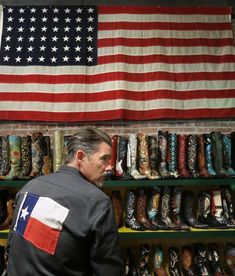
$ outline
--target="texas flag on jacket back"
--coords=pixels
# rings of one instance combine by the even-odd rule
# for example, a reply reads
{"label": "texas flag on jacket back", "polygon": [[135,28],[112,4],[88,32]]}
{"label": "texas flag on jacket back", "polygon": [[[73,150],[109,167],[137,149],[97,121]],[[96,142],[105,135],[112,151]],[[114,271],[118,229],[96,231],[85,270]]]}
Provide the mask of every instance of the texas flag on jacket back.
{"label": "texas flag on jacket back", "polygon": [[19,210],[14,228],[17,234],[21,235],[23,238],[31,243],[36,247],[52,255],[54,255],[59,238],[61,232],[63,227],[63,224],[70,210],[50,198],[46,197],[40,197],[31,193],[25,193],[24,197]]}

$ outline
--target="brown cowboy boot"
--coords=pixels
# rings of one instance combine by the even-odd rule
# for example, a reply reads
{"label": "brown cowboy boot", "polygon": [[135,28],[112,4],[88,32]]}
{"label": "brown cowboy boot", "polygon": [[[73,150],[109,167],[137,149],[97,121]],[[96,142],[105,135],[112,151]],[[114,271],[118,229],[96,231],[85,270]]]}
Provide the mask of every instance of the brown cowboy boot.
{"label": "brown cowboy boot", "polygon": [[168,133],[166,132],[158,131],[158,145],[160,156],[158,172],[159,172],[162,178],[168,178],[172,177],[170,173],[167,168],[167,156],[168,142],[168,138],[167,140]]}
{"label": "brown cowboy boot", "polygon": [[178,167],[179,177],[183,178],[187,178],[191,176],[190,175],[187,168],[187,135],[185,134],[179,134],[178,137]]}
{"label": "brown cowboy boot", "polygon": [[21,145],[22,163],[22,169],[20,178],[25,179],[25,178],[29,178],[29,175],[32,169],[32,160],[31,143],[31,137],[30,135],[26,135],[21,137]]}
{"label": "brown cowboy boot", "polygon": [[7,203],[7,215],[5,221],[0,224],[0,230],[2,230],[9,229],[12,223],[13,218],[14,206],[15,201],[13,196],[12,195],[8,197],[7,201],[6,205]]}
{"label": "brown cowboy boot", "polygon": [[111,194],[111,199],[113,207],[115,220],[117,227],[120,228],[123,224],[123,209],[121,197],[121,194],[119,190],[113,190]]}
{"label": "brown cowboy boot", "polygon": [[157,140],[155,136],[148,136],[148,147],[149,157],[151,172],[151,176],[148,178],[152,179],[156,179],[161,178],[157,170],[158,158],[158,147]]}
{"label": "brown cowboy boot", "polygon": [[147,137],[145,133],[139,133],[138,135],[137,133],[137,138],[138,144],[137,142],[138,148],[139,166],[139,171],[141,175],[145,175],[148,178],[153,178],[153,176],[151,176],[151,172],[149,158],[148,148],[148,144]]}

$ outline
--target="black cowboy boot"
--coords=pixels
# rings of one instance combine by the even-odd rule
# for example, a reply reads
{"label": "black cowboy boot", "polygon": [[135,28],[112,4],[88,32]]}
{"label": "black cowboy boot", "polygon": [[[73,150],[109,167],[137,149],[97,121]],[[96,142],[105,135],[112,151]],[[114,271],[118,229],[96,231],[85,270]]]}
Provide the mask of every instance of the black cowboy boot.
{"label": "black cowboy boot", "polygon": [[20,178],[29,178],[29,175],[32,169],[32,159],[31,142],[31,136],[27,135],[21,137],[21,145],[22,163],[22,167],[21,174]]}
{"label": "black cowboy boot", "polygon": [[0,172],[0,176],[4,176],[9,172],[10,168],[10,149],[9,140],[9,136],[1,136],[0,139]]}
{"label": "black cowboy boot", "polygon": [[147,215],[147,198],[146,193],[144,188],[140,188],[138,189],[137,190],[137,196],[136,201],[137,205],[136,212],[137,210],[136,215],[137,222],[141,225],[143,225],[145,229],[150,230],[155,230],[158,228],[148,220]]}
{"label": "black cowboy boot", "polygon": [[194,207],[195,199],[195,194],[191,191],[183,191],[182,198],[182,208],[183,218],[186,223],[190,226],[196,228],[200,228],[204,229],[208,228],[208,225],[200,222],[198,220],[194,214],[193,205]]}
{"label": "black cowboy boot", "polygon": [[212,276],[209,272],[209,270],[207,266],[206,247],[201,243],[196,243],[195,246],[195,251],[194,249],[195,254],[194,259],[195,269],[196,275],[207,276]]}
{"label": "black cowboy boot", "polygon": [[235,131],[230,133],[231,143],[231,166],[235,171]]}
{"label": "black cowboy boot", "polygon": [[213,243],[209,243],[208,246],[208,266],[212,274],[213,275],[218,276],[222,276],[224,275],[220,266],[220,255],[218,249],[219,248],[218,244]]}
{"label": "black cowboy boot", "polygon": [[128,268],[126,265],[126,276],[141,276],[139,272],[137,261],[137,253],[135,248],[133,247],[129,247],[131,248],[127,248],[127,256]]}
{"label": "black cowboy boot", "polygon": [[224,167],[229,176],[235,176],[235,171],[232,167],[231,154],[231,138],[230,134],[221,134],[222,143],[223,153]]}
{"label": "black cowboy boot", "polygon": [[204,134],[200,134],[202,135],[198,135],[198,162],[199,176],[202,177],[207,177],[205,178],[211,177],[211,176],[208,171],[206,165],[206,160],[205,147],[205,143]]}
{"label": "black cowboy boot", "polygon": [[222,146],[221,133],[219,132],[212,132],[210,133],[212,144],[212,159],[214,167],[219,177],[220,176],[228,176],[228,174],[224,168],[223,167],[223,151]]}
{"label": "black cowboy boot", "polygon": [[156,186],[151,188],[150,193],[147,209],[148,215],[148,217],[151,223],[157,227],[157,229],[166,230],[170,230],[171,228],[161,221],[161,188]]}
{"label": "black cowboy boot", "polygon": [[188,136],[188,145],[187,143],[188,148],[187,157],[189,172],[191,177],[194,178],[198,177],[199,176],[197,163],[198,157],[197,159],[198,149],[197,136],[192,134],[191,134],[189,135]]}
{"label": "black cowboy boot", "polygon": [[180,188],[178,187],[174,187],[172,193],[172,205],[173,221],[178,228],[178,229],[183,230],[189,230],[189,226],[183,222],[182,217],[182,212],[181,208],[182,202],[182,192]]}
{"label": "black cowboy boot", "polygon": [[7,201],[8,191],[6,190],[0,190],[0,224],[1,224],[6,220],[7,216]]}
{"label": "black cowboy boot", "polygon": [[152,276],[152,274],[150,270],[149,262],[150,258],[150,249],[148,244],[141,244],[139,248],[140,253],[139,262],[139,271],[141,276]]}
{"label": "black cowboy boot", "polygon": [[178,170],[177,155],[178,150],[177,135],[176,133],[169,133],[168,136],[168,146],[169,144],[168,151],[168,169],[171,175],[176,178],[179,176]]}
{"label": "black cowboy boot", "polygon": [[136,230],[141,231],[145,230],[142,224],[139,224],[136,219],[136,198],[135,191],[133,189],[127,190],[126,195],[126,210],[125,215],[126,213],[125,222],[126,227],[133,229],[131,230]]}
{"label": "black cowboy boot", "polygon": [[211,138],[209,134],[205,134],[204,136],[205,142],[205,148],[206,160],[206,164],[208,172],[211,176],[217,176],[217,172],[215,170],[213,166],[212,159],[212,147]]}
{"label": "black cowboy boot", "polygon": [[222,187],[221,190],[222,200],[223,210],[223,214],[227,222],[227,227],[233,229],[235,228],[235,223],[234,212],[232,202],[232,196],[230,191],[229,188],[225,187]]}
{"label": "black cowboy boot", "polygon": [[167,178],[172,177],[170,173],[167,168],[167,156],[168,142],[168,138],[167,140],[168,133],[166,132],[158,131],[158,140],[159,158],[159,166],[158,171],[160,174],[162,178]]}
{"label": "black cowboy boot", "polygon": [[179,265],[179,253],[177,248],[175,247],[170,247],[169,250],[169,263],[168,268],[169,266],[169,272],[170,276],[180,276],[182,275]]}

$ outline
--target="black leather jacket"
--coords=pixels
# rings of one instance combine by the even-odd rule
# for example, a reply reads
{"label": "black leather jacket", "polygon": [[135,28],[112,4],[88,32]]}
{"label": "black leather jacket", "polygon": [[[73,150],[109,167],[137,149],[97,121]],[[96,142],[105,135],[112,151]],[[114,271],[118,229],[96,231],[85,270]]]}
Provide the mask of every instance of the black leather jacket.
{"label": "black leather jacket", "polygon": [[[16,208],[14,212],[14,216],[12,228],[9,234],[7,250],[8,254],[7,276],[12,276],[42,275],[51,276],[64,276],[68,275],[75,276],[123,276],[123,268],[121,250],[118,240],[117,229],[114,219],[112,206],[110,198],[97,187],[83,178],[77,169],[63,165],[58,172],[36,178],[30,181],[17,193],[16,200]],[[62,232],[61,230],[54,256],[39,249],[14,231],[14,227],[19,209],[25,192],[29,192],[39,196],[48,197],[70,210],[64,222]]]}

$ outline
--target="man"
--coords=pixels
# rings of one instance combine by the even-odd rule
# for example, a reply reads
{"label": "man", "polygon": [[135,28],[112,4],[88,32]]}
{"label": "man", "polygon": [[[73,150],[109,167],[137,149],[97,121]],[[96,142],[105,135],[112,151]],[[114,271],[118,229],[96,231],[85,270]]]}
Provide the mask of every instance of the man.
{"label": "man", "polygon": [[110,198],[100,189],[110,168],[112,146],[110,138],[106,133],[94,128],[85,128],[71,138],[67,146],[67,158],[65,163],[57,172],[36,178],[28,182],[18,193],[16,197],[16,205],[13,222],[8,241],[8,255],[7,276],[47,275],[64,276],[68,275],[75,276],[123,276],[123,267],[120,247],[118,242],[117,229],[115,222]]}

